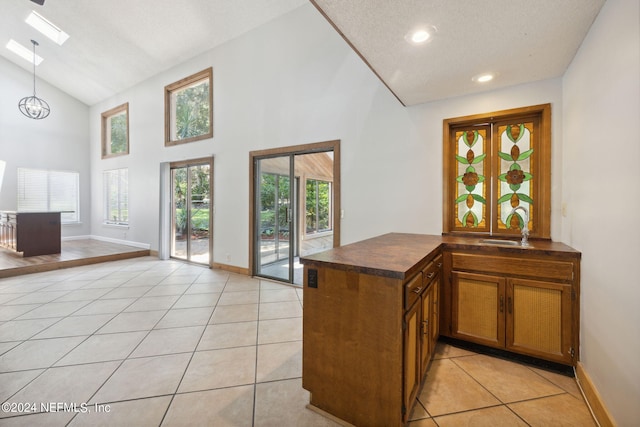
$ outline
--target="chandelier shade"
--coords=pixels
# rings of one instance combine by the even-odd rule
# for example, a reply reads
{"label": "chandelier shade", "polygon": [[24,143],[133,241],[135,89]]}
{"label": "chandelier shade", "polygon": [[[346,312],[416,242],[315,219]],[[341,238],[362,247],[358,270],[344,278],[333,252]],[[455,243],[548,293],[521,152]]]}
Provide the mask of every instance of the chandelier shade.
{"label": "chandelier shade", "polygon": [[19,103],[19,108],[22,113],[26,116],[33,119],[43,119],[47,117],[50,113],[50,107],[46,101],[34,95],[28,97],[22,98]]}
{"label": "chandelier shade", "polygon": [[33,95],[21,99],[18,104],[20,112],[27,117],[38,120],[48,117],[50,113],[50,106],[46,101],[36,96],[35,81],[36,81],[35,72],[35,56],[36,58],[35,48],[38,44],[35,40],[31,40],[33,47]]}

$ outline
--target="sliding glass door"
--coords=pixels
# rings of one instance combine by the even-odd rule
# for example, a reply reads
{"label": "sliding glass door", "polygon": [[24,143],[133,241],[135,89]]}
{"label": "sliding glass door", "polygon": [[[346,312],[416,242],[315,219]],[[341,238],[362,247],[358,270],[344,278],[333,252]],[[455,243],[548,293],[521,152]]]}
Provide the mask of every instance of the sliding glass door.
{"label": "sliding glass door", "polygon": [[211,179],[212,159],[190,161],[171,164],[172,200],[172,233],[171,256],[180,259],[192,262],[210,265],[211,261],[211,250],[212,244],[210,232],[212,222],[210,209],[211,203]]}
{"label": "sliding glass door", "polygon": [[296,232],[296,222],[293,217],[295,210],[293,206],[295,181],[292,175],[293,167],[293,156],[280,156],[271,158],[259,159],[255,161],[256,174],[255,191],[256,198],[255,205],[257,209],[256,222],[257,237],[256,248],[257,274],[292,283],[293,269],[292,261],[294,254],[294,247]]}

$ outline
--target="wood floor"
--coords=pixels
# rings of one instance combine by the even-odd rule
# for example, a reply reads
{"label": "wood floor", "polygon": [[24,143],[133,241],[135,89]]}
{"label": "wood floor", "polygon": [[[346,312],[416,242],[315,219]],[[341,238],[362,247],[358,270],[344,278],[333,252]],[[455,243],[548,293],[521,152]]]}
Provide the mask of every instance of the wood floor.
{"label": "wood floor", "polygon": [[32,273],[48,271],[77,266],[144,256],[148,256],[151,252],[147,249],[90,239],[63,241],[60,254],[25,257],[21,254],[4,248],[0,248],[0,278],[10,277]]}

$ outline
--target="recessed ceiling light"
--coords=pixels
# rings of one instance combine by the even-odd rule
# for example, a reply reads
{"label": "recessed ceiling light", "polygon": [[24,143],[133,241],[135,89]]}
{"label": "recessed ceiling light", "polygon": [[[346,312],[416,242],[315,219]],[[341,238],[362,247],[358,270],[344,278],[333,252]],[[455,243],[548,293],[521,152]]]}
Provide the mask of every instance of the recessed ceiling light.
{"label": "recessed ceiling light", "polygon": [[485,83],[490,81],[494,79],[495,75],[496,74],[488,73],[484,73],[486,74],[481,74],[476,76],[471,79],[474,81],[480,83]]}
{"label": "recessed ceiling light", "polygon": [[405,40],[413,44],[421,44],[431,40],[433,36],[437,31],[436,27],[432,26],[426,26],[415,30],[409,33],[405,36]]}
{"label": "recessed ceiling light", "polygon": [[[14,40],[10,39],[6,46],[10,50],[21,57],[26,60],[30,63],[33,63],[34,59],[34,54],[32,50],[25,47]],[[36,54],[35,57],[35,65],[39,65],[43,60],[43,58]]]}
{"label": "recessed ceiling light", "polygon": [[430,34],[426,31],[422,30],[418,30],[412,34],[411,39],[414,43],[420,43],[424,42],[430,38]]}
{"label": "recessed ceiling light", "polygon": [[27,23],[40,32],[55,42],[59,45],[62,45],[70,36],[55,25],[34,11],[32,11],[29,15],[25,21]]}

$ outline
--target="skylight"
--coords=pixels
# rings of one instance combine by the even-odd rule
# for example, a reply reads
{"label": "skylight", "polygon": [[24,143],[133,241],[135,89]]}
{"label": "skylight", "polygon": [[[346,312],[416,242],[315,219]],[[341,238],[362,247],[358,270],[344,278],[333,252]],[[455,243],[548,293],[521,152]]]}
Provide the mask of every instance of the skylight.
{"label": "skylight", "polygon": [[27,23],[40,32],[52,40],[59,45],[62,45],[70,36],[55,25],[34,11],[32,11],[25,21]]}
{"label": "skylight", "polygon": [[[33,63],[34,55],[33,50],[25,47],[19,43],[12,39],[5,46],[10,50],[21,57],[26,60],[30,63]],[[39,65],[43,60],[43,58],[36,54],[35,57],[35,65]]]}

